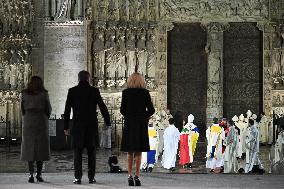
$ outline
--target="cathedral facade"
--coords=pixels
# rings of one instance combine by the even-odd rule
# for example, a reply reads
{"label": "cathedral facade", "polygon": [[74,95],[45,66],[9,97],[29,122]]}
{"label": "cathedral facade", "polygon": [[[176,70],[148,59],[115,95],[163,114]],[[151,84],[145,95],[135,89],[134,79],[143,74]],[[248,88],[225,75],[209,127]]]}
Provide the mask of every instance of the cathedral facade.
{"label": "cathedral facade", "polygon": [[131,73],[137,71],[145,77],[147,84],[147,89],[151,90],[152,99],[157,110],[163,110],[169,108],[173,114],[180,114],[184,119],[191,113],[195,115],[197,124],[201,126],[201,133],[214,117],[226,117],[230,119],[236,114],[245,113],[248,109],[257,114],[262,111],[269,115],[284,112],[284,89],[283,85],[284,47],[284,2],[280,0],[155,0],[40,0],[3,0],[0,4],[0,111],[0,115],[3,122],[9,121],[11,128],[20,127],[21,122],[20,107],[20,92],[27,84],[29,77],[34,74],[42,76],[49,93],[53,109],[53,118],[58,118],[63,112],[68,88],[77,84],[77,73],[84,69],[91,73],[92,84],[100,89],[106,104],[111,111],[113,119],[120,120],[122,116],[119,112],[121,97],[121,92],[126,86],[126,80]]}

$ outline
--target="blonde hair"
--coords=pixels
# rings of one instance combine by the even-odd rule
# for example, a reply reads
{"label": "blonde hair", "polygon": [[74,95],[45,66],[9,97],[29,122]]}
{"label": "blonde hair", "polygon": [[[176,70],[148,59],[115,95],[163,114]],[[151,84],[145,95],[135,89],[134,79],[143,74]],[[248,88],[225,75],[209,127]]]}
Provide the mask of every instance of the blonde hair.
{"label": "blonde hair", "polygon": [[142,75],[136,72],[131,75],[130,76],[127,81],[127,87],[130,88],[144,88],[146,87],[146,83]]}

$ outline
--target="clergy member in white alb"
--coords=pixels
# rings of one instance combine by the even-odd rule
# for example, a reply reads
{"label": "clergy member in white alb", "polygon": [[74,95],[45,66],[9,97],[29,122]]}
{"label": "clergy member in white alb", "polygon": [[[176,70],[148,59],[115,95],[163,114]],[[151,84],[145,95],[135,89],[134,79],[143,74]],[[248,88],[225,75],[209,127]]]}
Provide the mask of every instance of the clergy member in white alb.
{"label": "clergy member in white alb", "polygon": [[229,123],[229,131],[224,141],[224,144],[226,147],[224,154],[224,173],[237,173],[238,171],[238,160],[237,162],[238,146],[239,142],[238,131],[235,126],[232,120]]}
{"label": "clergy member in white alb", "polygon": [[284,174],[284,127],[282,124],[280,128],[280,134],[279,132],[277,140],[276,142],[271,153],[272,159],[271,170],[272,168],[272,173],[277,174]]}
{"label": "clergy member in white alb", "polygon": [[165,168],[171,170],[169,171],[173,171],[175,166],[176,158],[178,147],[179,138],[180,134],[178,129],[175,127],[173,118],[170,118],[169,121],[169,127],[168,127],[165,129],[163,137],[164,141],[164,151],[162,161],[162,166]]}
{"label": "clergy member in white alb", "polygon": [[246,156],[246,163],[245,172],[248,173],[264,173],[263,166],[259,158],[259,132],[255,124],[254,120],[250,119],[249,118],[249,123],[250,131],[246,139],[246,149],[247,147]]}
{"label": "clergy member in white alb", "polygon": [[219,119],[215,118],[213,120],[213,125],[206,130],[206,136],[208,144],[207,145],[207,153],[206,157],[207,159],[206,164],[206,168],[210,168],[210,172],[220,173],[221,169],[221,168],[224,164],[224,162],[222,150],[222,142],[225,138],[225,133],[222,127],[219,126],[218,120]]}

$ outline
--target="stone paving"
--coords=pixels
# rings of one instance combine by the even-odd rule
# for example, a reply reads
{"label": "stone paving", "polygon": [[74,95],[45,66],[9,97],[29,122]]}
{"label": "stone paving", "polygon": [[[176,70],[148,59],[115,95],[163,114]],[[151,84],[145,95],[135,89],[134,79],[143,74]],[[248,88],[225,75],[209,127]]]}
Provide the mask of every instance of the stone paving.
{"label": "stone paving", "polygon": [[[0,172],[4,173],[14,172],[12,173],[21,172],[27,172],[27,164],[19,159],[20,155],[20,146],[12,146],[9,152],[7,148],[0,146]],[[73,153],[71,149],[66,151],[51,151],[51,160],[44,163],[44,172],[54,173],[59,172],[73,172]],[[119,166],[126,172],[127,168],[126,159],[126,153],[121,152],[117,149],[110,150],[108,149],[97,149],[97,173],[105,173],[109,171],[107,162],[110,155],[114,154],[118,156]],[[208,173],[208,171],[205,167],[205,163],[206,143],[198,143],[195,158],[192,169],[183,169],[181,166],[177,165],[177,168],[174,173]],[[264,165],[267,174],[270,169],[269,152],[270,146],[261,146],[260,151],[260,156],[261,160]],[[160,173],[168,173],[169,171],[161,167],[161,163],[159,160],[154,169],[153,172]],[[83,158],[83,166],[85,173],[87,168],[87,157],[85,152]]]}
{"label": "stone paving", "polygon": [[[181,174],[151,173],[147,174],[143,173],[141,177],[142,186],[139,188],[144,188],[159,189],[157,188],[170,189],[174,188],[183,189],[189,188],[192,189],[202,189],[206,188],[221,189],[225,188],[234,189],[240,188],[244,189],[248,188],[259,189],[284,189],[284,182],[283,175],[275,175],[269,174],[265,175],[221,174]],[[96,176],[97,183],[93,185],[88,184],[86,175],[83,176],[82,181],[82,185],[76,185],[72,184],[73,174],[69,172],[61,172],[60,174],[56,173],[46,173],[42,175],[46,182],[42,183],[35,183],[31,184],[27,182],[28,176],[27,174],[19,173],[0,173],[0,188],[3,189],[65,189],[88,189],[92,188],[101,189],[112,188],[110,189],[134,188],[127,186],[127,174],[125,173],[118,174],[102,173],[98,173]]]}

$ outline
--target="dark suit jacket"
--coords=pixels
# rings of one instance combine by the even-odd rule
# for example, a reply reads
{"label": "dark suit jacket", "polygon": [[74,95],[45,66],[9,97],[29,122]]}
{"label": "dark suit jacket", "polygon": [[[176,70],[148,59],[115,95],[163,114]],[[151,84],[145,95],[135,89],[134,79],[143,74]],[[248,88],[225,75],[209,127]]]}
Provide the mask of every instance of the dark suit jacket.
{"label": "dark suit jacket", "polygon": [[73,127],[71,131],[71,135],[73,140],[74,147],[85,147],[97,145],[99,144],[98,135],[98,125],[97,114],[96,110],[98,105],[106,123],[109,127],[111,125],[109,113],[106,106],[103,101],[99,91],[97,88],[90,86],[88,82],[80,82],[77,86],[69,89],[66,102],[64,116],[65,121],[64,122],[64,130],[69,129],[69,124],[71,108],[73,109]]}

